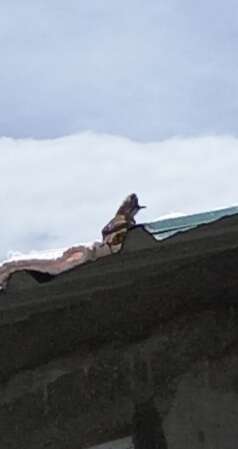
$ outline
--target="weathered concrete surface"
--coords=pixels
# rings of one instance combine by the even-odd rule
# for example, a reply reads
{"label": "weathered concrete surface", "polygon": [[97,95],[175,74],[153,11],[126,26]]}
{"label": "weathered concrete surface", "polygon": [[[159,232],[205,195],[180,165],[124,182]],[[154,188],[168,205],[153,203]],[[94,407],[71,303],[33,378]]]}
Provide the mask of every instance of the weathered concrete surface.
{"label": "weathered concrete surface", "polygon": [[1,306],[0,349],[0,369],[2,381],[0,389],[0,449],[20,448],[80,449],[132,434],[136,410],[151,401],[155,404],[165,439],[164,444],[170,449],[198,448],[237,449],[237,380],[238,314],[237,300],[238,288],[237,270],[238,252],[238,217],[233,217],[172,238],[162,243],[155,243],[155,247],[127,252],[125,247],[123,252],[40,284],[28,274],[17,275],[11,280],[8,291],[0,295]]}
{"label": "weathered concrete surface", "polygon": [[207,449],[213,448],[220,449],[236,448],[238,439],[238,365],[237,346],[235,351],[228,354],[219,360],[209,361],[205,360],[195,365],[191,370],[181,377],[172,406],[164,422],[164,427],[167,438],[169,448],[178,449],[185,447],[196,449],[204,448]]}
{"label": "weathered concrete surface", "polygon": [[[164,432],[169,448],[194,447],[183,443],[191,429],[191,436],[189,440],[195,438],[195,449],[202,431],[208,444],[212,434],[210,427],[211,421],[217,430],[216,441],[222,431],[230,441],[236,439],[237,431],[234,422],[237,416],[237,330],[238,314],[233,307],[221,307],[216,311],[210,310],[182,316],[170,323],[159,325],[156,334],[140,342],[123,345],[110,343],[97,350],[79,352],[70,357],[59,359],[41,367],[20,373],[3,385],[0,394],[0,421],[2,428],[0,434],[0,448],[56,448],[61,449],[71,447],[77,449],[130,434],[133,430],[133,417],[135,406],[152,398],[164,423]],[[236,448],[228,445],[221,448]],[[191,423],[191,412],[195,418]],[[200,379],[205,380],[205,388]],[[202,420],[195,419],[202,415]],[[229,420],[233,414],[233,422]],[[210,415],[216,409],[216,414]],[[196,400],[200,398],[196,406]],[[206,402],[202,402],[205,396]]]}

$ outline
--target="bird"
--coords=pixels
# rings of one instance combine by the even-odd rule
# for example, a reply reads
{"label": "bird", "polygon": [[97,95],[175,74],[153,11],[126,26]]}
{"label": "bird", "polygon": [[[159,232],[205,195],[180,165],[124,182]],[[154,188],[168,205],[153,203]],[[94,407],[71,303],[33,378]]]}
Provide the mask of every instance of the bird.
{"label": "bird", "polygon": [[125,238],[127,232],[130,228],[136,224],[135,215],[142,209],[147,206],[140,206],[137,194],[133,193],[128,195],[121,205],[117,211],[115,215],[109,222],[102,230],[102,234],[103,242],[109,245],[112,251],[117,250],[122,244]]}

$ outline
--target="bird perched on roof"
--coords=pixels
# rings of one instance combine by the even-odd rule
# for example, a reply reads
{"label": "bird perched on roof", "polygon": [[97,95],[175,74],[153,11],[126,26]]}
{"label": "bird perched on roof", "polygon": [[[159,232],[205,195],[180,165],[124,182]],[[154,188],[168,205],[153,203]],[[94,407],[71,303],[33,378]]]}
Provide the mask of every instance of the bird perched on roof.
{"label": "bird perched on roof", "polygon": [[124,240],[126,234],[129,228],[136,224],[134,216],[142,209],[147,206],[140,206],[137,195],[134,193],[128,196],[123,202],[117,211],[114,217],[102,230],[103,242],[108,244],[111,248],[111,250],[118,250],[118,246],[121,246]]}

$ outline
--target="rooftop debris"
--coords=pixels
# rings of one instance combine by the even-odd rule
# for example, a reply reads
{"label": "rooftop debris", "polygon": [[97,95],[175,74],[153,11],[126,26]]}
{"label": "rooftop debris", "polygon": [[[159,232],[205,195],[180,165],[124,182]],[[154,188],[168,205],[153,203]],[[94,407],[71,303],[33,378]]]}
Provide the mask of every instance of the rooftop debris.
{"label": "rooftop debris", "polygon": [[135,225],[135,215],[145,206],[140,206],[137,195],[133,193],[128,196],[123,202],[110,222],[102,229],[102,242],[93,242],[90,246],[82,245],[72,247],[63,252],[63,254],[58,257],[49,259],[49,258],[42,259],[34,258],[30,259],[14,260],[4,263],[0,268],[0,289],[6,288],[8,280],[13,273],[24,270],[35,271],[56,275],[69,270],[88,261],[94,261],[100,258],[119,251],[121,248],[126,234],[129,228]]}

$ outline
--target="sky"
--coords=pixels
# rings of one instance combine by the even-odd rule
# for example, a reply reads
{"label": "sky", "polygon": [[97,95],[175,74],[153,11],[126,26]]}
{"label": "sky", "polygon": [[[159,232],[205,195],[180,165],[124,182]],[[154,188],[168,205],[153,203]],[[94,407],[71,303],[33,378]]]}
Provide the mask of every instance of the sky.
{"label": "sky", "polygon": [[0,247],[0,260],[11,251],[28,251],[100,238],[100,230],[127,194],[135,191],[148,206],[140,219],[151,221],[163,214],[179,211],[186,213],[238,203],[236,171],[238,161],[237,128],[238,98],[238,4],[236,0],[216,0],[193,2],[189,0],[86,0],[37,0],[10,0],[0,3],[0,46],[1,64],[0,87],[0,198],[2,241]]}

